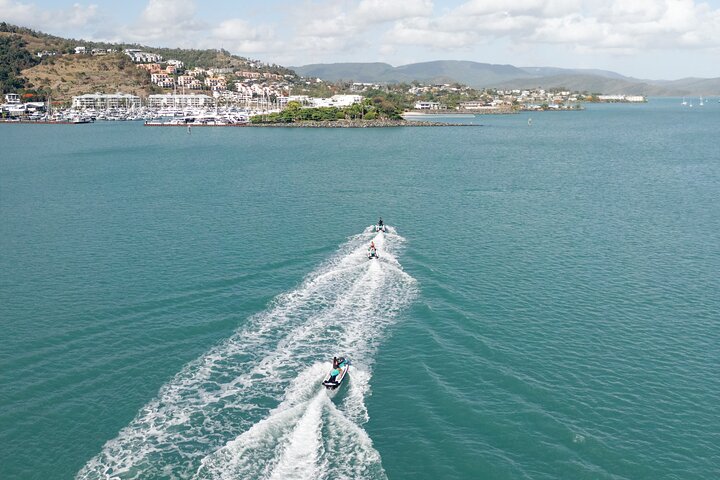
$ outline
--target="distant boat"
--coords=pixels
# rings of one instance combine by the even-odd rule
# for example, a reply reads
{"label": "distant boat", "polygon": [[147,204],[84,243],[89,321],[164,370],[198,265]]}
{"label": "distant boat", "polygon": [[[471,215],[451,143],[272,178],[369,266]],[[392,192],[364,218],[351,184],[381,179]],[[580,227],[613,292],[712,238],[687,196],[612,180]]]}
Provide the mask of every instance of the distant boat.
{"label": "distant boat", "polygon": [[532,124],[532,118],[528,118],[528,126],[531,126]]}
{"label": "distant boat", "polygon": [[699,106],[704,106],[704,104],[702,96],[700,98]]}
{"label": "distant boat", "polygon": [[684,106],[688,105],[687,104],[687,100],[686,102],[685,97],[683,97],[683,100],[681,104]]}

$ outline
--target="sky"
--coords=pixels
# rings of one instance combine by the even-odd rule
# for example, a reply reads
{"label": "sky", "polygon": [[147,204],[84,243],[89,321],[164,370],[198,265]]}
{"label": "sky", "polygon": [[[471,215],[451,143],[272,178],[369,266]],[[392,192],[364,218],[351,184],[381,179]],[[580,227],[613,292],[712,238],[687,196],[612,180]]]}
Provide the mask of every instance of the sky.
{"label": "sky", "polygon": [[342,62],[385,62],[395,66],[434,60],[462,60],[527,67],[538,66],[605,69],[638,78],[673,80],[688,77],[720,77],[720,0],[333,0],[98,0],[94,1],[36,0],[0,0],[0,20],[61,36],[79,39],[138,43],[150,46],[193,48],[223,48],[238,55],[287,66]]}

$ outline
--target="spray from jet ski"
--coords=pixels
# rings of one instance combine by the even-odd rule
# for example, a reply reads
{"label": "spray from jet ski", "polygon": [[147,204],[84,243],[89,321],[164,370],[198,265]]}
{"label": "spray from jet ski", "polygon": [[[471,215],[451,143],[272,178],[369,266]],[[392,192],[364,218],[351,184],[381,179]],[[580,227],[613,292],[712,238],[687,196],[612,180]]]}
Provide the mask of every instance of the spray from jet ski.
{"label": "spray from jet ski", "polygon": [[[416,294],[416,281],[403,271],[397,259],[405,240],[390,226],[386,232],[375,232],[373,226],[350,238],[296,288],[277,297],[266,310],[246,320],[232,336],[186,366],[158,392],[157,397],[144,406],[127,426],[78,472],[77,479],[208,478],[347,478],[372,479],[385,477],[379,455],[362,426],[369,419],[365,401],[369,393],[376,348]],[[341,380],[343,388],[329,389],[321,384],[328,372],[328,357],[339,352],[354,361]],[[382,254],[382,262],[366,260],[366,249],[371,240]]]}

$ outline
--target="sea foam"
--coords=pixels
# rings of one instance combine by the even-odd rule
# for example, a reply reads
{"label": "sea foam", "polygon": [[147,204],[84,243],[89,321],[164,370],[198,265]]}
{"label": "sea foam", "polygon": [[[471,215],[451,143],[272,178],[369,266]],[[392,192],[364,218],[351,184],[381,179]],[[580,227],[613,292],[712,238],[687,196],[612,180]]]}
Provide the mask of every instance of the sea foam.
{"label": "sea foam", "polygon": [[[278,296],[267,310],[254,316],[231,337],[185,367],[159,391],[158,396],[139,411],[135,419],[77,473],[79,479],[109,478],[128,479],[154,477],[205,478],[300,478],[385,478],[380,457],[362,426],[369,418],[364,401],[369,391],[376,348],[390,326],[416,294],[416,281],[403,271],[396,257],[405,241],[392,227],[387,233],[374,233],[371,227],[340,246],[337,252],[308,276],[297,289]],[[343,355],[353,360],[348,380],[336,393],[325,390],[320,383],[333,355]],[[367,260],[366,253],[371,239],[376,244],[381,260]]]}

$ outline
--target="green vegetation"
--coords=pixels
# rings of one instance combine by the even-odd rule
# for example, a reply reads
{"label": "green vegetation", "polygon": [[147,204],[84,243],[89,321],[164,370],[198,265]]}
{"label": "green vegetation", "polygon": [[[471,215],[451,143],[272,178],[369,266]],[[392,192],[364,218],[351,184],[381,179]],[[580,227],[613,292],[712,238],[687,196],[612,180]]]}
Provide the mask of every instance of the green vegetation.
{"label": "green vegetation", "polygon": [[26,81],[21,75],[22,70],[33,66],[39,62],[26,48],[27,43],[20,37],[15,35],[2,35],[0,38],[0,93],[13,92],[26,87]]}
{"label": "green vegetation", "polygon": [[[122,53],[123,49],[134,48],[161,55],[165,60],[174,59],[182,61],[187,69],[198,68],[229,68],[237,70],[286,75],[289,82],[297,81],[297,77],[292,70],[274,64],[270,65],[233,54],[223,49],[198,50],[194,49],[156,48],[136,44],[97,42],[62,38],[0,21],[0,88],[3,92],[33,93],[40,98],[52,94],[53,100],[69,101],[71,95],[96,91],[112,91],[125,90],[142,95],[163,90],[150,84],[150,75],[137,69],[131,59]],[[115,53],[98,56],[89,54],[94,49],[115,50]],[[86,46],[88,55],[75,55],[75,46]],[[78,69],[87,70],[88,76],[82,77],[76,73]],[[44,51],[51,53],[41,59],[34,54]],[[233,74],[227,74],[228,81],[237,80]]]}
{"label": "green vegetation", "polygon": [[305,121],[324,121],[349,120],[374,120],[381,119],[398,120],[402,118],[397,106],[380,97],[366,98],[363,102],[345,107],[329,107],[303,108],[299,102],[291,101],[283,111],[266,115],[259,115],[251,118],[251,122],[256,124],[269,123],[289,123]]}

